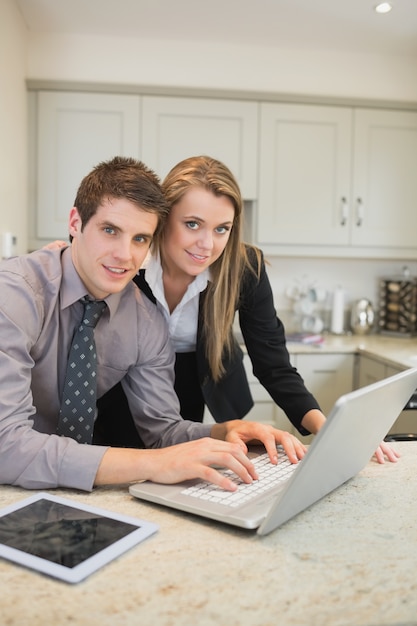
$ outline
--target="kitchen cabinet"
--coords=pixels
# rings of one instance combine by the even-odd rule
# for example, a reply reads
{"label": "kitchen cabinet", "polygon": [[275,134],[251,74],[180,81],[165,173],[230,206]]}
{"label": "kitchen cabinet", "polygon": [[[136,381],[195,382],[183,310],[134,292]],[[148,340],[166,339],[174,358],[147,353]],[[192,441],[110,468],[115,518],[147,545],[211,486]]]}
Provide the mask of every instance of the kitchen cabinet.
{"label": "kitchen cabinet", "polygon": [[[296,367],[303,379],[306,386],[316,398],[325,414],[329,413],[338,397],[351,391],[353,387],[354,355],[345,353],[335,354],[318,353],[310,354],[294,354],[290,352],[292,364]],[[256,405],[247,418],[272,424],[277,427],[291,432],[305,442],[311,441],[311,437],[302,437],[292,425],[282,410],[274,403],[269,395],[252,373],[252,366],[249,358],[246,354],[244,361],[250,387]]]}
{"label": "kitchen cabinet", "polygon": [[103,93],[40,91],[29,101],[36,110],[34,126],[35,161],[32,187],[36,189],[30,208],[31,237],[30,248],[39,247],[50,240],[68,238],[68,213],[73,203],[78,186],[84,176],[98,163],[118,155],[140,158],[162,178],[178,161],[193,155],[207,154],[224,161],[236,176],[246,200],[254,199],[257,195],[257,137],[258,103],[230,100],[197,98],[157,97]]}
{"label": "kitchen cabinet", "polygon": [[317,245],[325,243],[344,244],[348,243],[347,226],[348,196],[350,181],[350,167],[352,114],[350,108],[270,103],[262,103],[260,109],[259,199],[257,239],[261,245]]}
{"label": "kitchen cabinet", "polygon": [[415,235],[417,228],[417,113],[409,111],[312,104],[292,104],[211,97],[188,97],[39,90],[30,93],[31,173],[29,201],[30,250],[54,239],[67,237],[67,217],[79,183],[95,164],[118,154],[140,158],[163,178],[172,166],[187,156],[206,153],[224,161],[236,176],[246,202],[246,239],[258,243],[267,254],[376,258],[417,258]]}
{"label": "kitchen cabinet", "polygon": [[259,203],[257,221],[257,242],[269,254],[336,256],[392,257],[417,256],[415,237],[417,226],[417,181],[415,174],[417,167],[417,113],[412,112],[294,104],[262,103],[260,109]]}
{"label": "kitchen cabinet", "polygon": [[[352,390],[353,386],[354,355],[345,353],[337,354],[325,354],[321,353],[307,354],[294,354],[290,352],[292,364],[297,368],[307,387],[317,399],[324,413],[328,414],[338,397]],[[305,443],[311,441],[312,437],[302,437],[292,425],[283,411],[272,400],[270,396],[252,372],[252,366],[249,356],[245,354],[244,361],[246,373],[255,405],[245,419],[271,424],[278,428],[288,431],[297,436]],[[205,419],[210,422],[212,420],[207,412]]]}
{"label": "kitchen cabinet", "polygon": [[[278,428],[284,427],[277,424],[280,422],[276,417],[275,404],[266,390],[254,375],[252,371],[252,364],[249,356],[245,354],[244,359],[244,364],[249,384],[250,389],[254,402],[254,406],[244,419],[269,424],[270,424]],[[284,415],[286,429],[288,429],[288,424],[292,426]]]}
{"label": "kitchen cabinet", "polygon": [[239,184],[243,197],[248,200],[257,198],[257,168],[258,106],[257,102],[221,99],[166,97],[158,97],[144,96],[142,107],[142,157],[145,163],[152,168],[163,178],[175,164],[187,157],[205,154],[221,160],[231,169]]}
{"label": "kitchen cabinet", "polygon": [[417,176],[417,113],[387,110],[357,109],[354,116],[353,188],[351,198],[352,215],[354,223],[352,234],[352,242],[355,246],[394,249],[410,249],[417,255],[417,244],[415,234],[417,230]]}
{"label": "kitchen cabinet", "polygon": [[385,370],[386,366],[383,362],[364,356],[359,357],[357,373],[355,384],[355,389],[363,387],[376,382],[385,378]]}
{"label": "kitchen cabinet", "polygon": [[342,395],[353,390],[354,355],[342,353],[335,353],[333,354],[300,354],[296,355],[296,366],[307,387],[317,399],[323,412],[327,415],[329,413],[337,399]]}
{"label": "kitchen cabinet", "polygon": [[53,92],[44,91],[37,94],[37,136],[35,220],[31,243],[31,247],[38,247],[48,240],[68,239],[68,215],[74,201],[79,184],[84,176],[99,162],[111,158],[116,155],[140,157],[140,97],[133,95],[126,95],[91,93]]}
{"label": "kitchen cabinet", "polygon": [[[312,354],[296,354],[291,356],[292,363],[297,369],[304,381],[306,386],[315,397],[319,403],[324,414],[328,415],[337,399],[342,395],[351,391],[353,387],[354,359],[354,354],[338,353],[316,353]],[[304,443],[308,443],[312,440],[313,436],[305,437],[300,436],[297,430],[293,428],[291,432],[300,438]]]}
{"label": "kitchen cabinet", "polygon": [[[361,355],[360,354],[357,380],[355,382],[355,388],[359,388],[371,384],[400,372],[403,368],[393,366],[376,359]],[[412,410],[402,412],[394,423],[389,433],[413,433],[417,432],[417,411]]]}
{"label": "kitchen cabinet", "polygon": [[392,366],[377,359],[362,355],[358,356],[358,365],[356,379],[354,382],[354,388],[357,389],[374,383],[385,378],[400,372],[405,368]]}

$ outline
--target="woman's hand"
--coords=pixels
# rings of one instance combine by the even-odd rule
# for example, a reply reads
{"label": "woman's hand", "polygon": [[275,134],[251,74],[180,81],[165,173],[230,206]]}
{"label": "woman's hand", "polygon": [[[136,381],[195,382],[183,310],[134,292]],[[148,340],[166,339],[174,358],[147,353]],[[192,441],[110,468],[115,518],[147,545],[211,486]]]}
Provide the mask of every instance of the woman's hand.
{"label": "woman's hand", "polygon": [[385,457],[389,461],[395,463],[400,458],[400,454],[386,442],[382,442],[376,451],[374,455],[378,463],[382,464],[385,463]]}
{"label": "woman's hand", "polygon": [[60,240],[56,240],[53,242],[49,243],[44,246],[43,245],[43,249],[55,250],[60,249],[64,247],[66,247],[70,244],[66,241]]}
{"label": "woman's hand", "polygon": [[298,439],[289,433],[275,428],[269,425],[254,422],[239,420],[234,420],[213,425],[211,432],[212,437],[218,439],[222,439],[226,441],[240,444],[246,453],[247,451],[246,443],[258,444],[260,443],[264,445],[272,463],[276,464],[278,459],[276,446],[278,444],[282,445],[289,459],[292,463],[296,463],[303,458],[307,450],[305,445],[301,443]]}

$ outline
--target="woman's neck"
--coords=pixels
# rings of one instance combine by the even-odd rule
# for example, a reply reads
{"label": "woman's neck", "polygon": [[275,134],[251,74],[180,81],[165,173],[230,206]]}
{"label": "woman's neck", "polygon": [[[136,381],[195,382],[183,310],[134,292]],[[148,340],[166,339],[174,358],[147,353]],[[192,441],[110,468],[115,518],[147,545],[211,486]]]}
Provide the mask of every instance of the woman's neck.
{"label": "woman's neck", "polygon": [[181,301],[189,286],[195,279],[195,277],[180,271],[172,271],[172,268],[167,268],[162,262],[162,279],[165,298],[171,314]]}

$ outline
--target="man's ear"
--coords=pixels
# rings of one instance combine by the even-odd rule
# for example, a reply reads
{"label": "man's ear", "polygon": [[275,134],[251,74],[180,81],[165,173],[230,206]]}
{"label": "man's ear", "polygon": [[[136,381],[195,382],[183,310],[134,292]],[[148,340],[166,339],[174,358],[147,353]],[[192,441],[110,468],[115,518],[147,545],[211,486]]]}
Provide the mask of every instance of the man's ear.
{"label": "man's ear", "polygon": [[73,237],[78,235],[77,233],[81,232],[82,226],[82,222],[77,208],[73,207],[70,211],[69,218],[69,235]]}

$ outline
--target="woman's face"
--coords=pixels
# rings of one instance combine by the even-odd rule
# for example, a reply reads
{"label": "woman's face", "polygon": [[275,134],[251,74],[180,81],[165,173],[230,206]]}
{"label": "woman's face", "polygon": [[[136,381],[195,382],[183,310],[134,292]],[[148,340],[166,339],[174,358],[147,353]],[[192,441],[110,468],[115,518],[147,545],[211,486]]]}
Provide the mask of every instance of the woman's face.
{"label": "woman's face", "polygon": [[192,187],[184,195],[179,202],[172,207],[164,231],[164,238],[162,244],[162,252],[164,267],[168,272],[178,272],[194,277],[198,275],[219,258],[225,248],[231,233],[235,213],[233,203],[227,196],[216,196],[211,192],[201,187]]}

